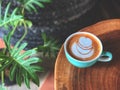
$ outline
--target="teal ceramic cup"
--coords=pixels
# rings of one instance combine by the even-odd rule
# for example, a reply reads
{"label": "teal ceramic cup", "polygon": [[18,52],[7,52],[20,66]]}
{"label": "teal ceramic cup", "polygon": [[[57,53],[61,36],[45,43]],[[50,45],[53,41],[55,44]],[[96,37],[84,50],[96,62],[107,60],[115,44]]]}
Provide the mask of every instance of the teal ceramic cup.
{"label": "teal ceramic cup", "polygon": [[[72,65],[77,67],[80,68],[84,68],[89,67],[93,65],[97,62],[99,61],[102,62],[108,62],[112,60],[112,53],[108,51],[103,51],[103,46],[101,41],[98,37],[91,33],[87,32],[76,32],[78,33],[74,33],[69,36],[68,37],[65,41],[64,44],[64,49],[65,55],[67,59]],[[79,38],[78,39],[77,41],[76,35],[83,35],[81,34],[88,35],[93,38],[93,39],[99,43],[99,52],[98,52],[94,50],[92,51],[93,46],[92,45],[92,41],[89,40],[89,38],[86,38],[83,36]],[[88,56],[92,55],[96,54],[97,53],[97,55],[96,55],[92,58],[90,58],[87,60],[82,60],[82,58],[86,57],[90,57]],[[70,50],[67,50],[71,48],[67,48],[70,47],[72,48],[70,49],[74,51],[71,51],[75,54],[76,54],[77,57],[81,57],[79,58],[77,58],[72,55],[71,56]],[[85,55],[83,55],[86,53],[90,53],[89,52],[91,53],[87,56]],[[83,53],[84,53],[84,54],[82,55],[78,53],[79,51]],[[91,51],[85,49],[88,49],[89,46]],[[82,50],[81,47],[84,47]],[[71,46],[68,45],[71,44]],[[74,45],[72,44],[75,43]],[[97,52],[95,53],[92,52]],[[77,42],[77,46],[76,44]]]}

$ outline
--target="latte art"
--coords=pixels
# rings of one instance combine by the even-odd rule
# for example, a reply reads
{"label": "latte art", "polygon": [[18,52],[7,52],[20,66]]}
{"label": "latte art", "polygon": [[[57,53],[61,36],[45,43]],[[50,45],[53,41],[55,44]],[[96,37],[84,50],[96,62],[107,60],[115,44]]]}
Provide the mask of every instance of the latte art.
{"label": "latte art", "polygon": [[80,37],[78,41],[79,46],[80,46],[85,49],[93,48],[92,47],[92,40],[90,38],[84,37]]}
{"label": "latte art", "polygon": [[85,33],[80,33],[82,34],[77,34],[71,37],[68,41],[67,46],[67,50],[72,57],[78,60],[85,61],[91,60],[97,57],[100,53],[101,48],[100,43],[95,37],[89,34]]}
{"label": "latte art", "polygon": [[88,58],[92,56],[94,53],[94,49],[92,45],[92,40],[90,38],[84,37],[80,37],[78,41],[77,39],[76,43],[75,41],[71,48],[72,53],[79,58],[84,58],[82,59],[87,58]]}

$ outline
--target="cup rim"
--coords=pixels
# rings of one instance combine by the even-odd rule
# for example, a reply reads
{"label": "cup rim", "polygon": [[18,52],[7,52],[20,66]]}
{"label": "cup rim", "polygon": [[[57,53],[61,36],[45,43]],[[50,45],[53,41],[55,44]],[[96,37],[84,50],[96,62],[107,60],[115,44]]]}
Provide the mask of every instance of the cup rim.
{"label": "cup rim", "polygon": [[[74,60],[78,62],[89,62],[94,61],[99,58],[102,53],[103,49],[103,46],[101,41],[95,34],[88,32],[83,31],[79,31],[79,32],[74,33],[68,36],[65,41],[64,44],[64,48],[65,54],[66,52],[69,56],[70,57]],[[86,61],[79,60],[75,58],[70,55],[67,49],[67,43],[74,35],[79,34],[85,34],[83,33],[88,34],[95,38],[99,43],[101,48],[99,54],[94,58],[90,60],[86,60]]]}

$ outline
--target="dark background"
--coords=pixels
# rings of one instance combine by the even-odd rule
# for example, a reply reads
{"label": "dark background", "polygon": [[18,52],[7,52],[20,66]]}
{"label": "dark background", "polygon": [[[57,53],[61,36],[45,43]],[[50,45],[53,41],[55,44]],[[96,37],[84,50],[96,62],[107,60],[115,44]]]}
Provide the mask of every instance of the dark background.
{"label": "dark background", "polygon": [[[120,18],[120,1],[118,0],[52,0],[52,3],[46,4],[44,9],[38,8],[38,12],[37,14],[33,13],[32,14],[28,13],[26,13],[26,18],[31,20],[33,23],[33,27],[31,28],[29,28],[28,33],[26,37],[23,42],[27,42],[29,43],[27,49],[33,48],[44,43],[41,37],[41,33],[44,32],[49,36],[53,37],[61,43],[63,43],[67,36],[85,27],[96,23],[102,20],[117,18]],[[12,44],[15,44],[21,36],[24,30],[24,28],[23,27],[19,27],[12,39]],[[6,34],[9,32],[7,31],[2,28],[0,30],[0,37],[3,37],[5,33]],[[3,8],[4,8],[9,0],[5,0]],[[15,2],[11,3],[14,5],[10,8],[12,9],[16,4],[17,3],[13,0]]]}

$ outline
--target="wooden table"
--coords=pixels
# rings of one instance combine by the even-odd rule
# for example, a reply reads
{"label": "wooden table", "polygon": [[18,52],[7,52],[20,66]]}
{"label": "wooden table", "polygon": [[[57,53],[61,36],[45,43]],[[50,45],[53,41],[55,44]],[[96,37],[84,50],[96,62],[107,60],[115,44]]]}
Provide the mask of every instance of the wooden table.
{"label": "wooden table", "polygon": [[104,50],[111,51],[113,55],[113,58],[111,62],[104,63],[102,62],[98,62],[94,65],[92,67],[81,69],[82,68],[77,68],[70,64],[67,60],[65,56],[63,46],[62,46],[60,51],[56,60],[55,69],[54,86],[55,90],[120,90],[120,19],[110,19],[112,20],[107,20],[99,22],[91,26],[86,27],[79,31],[85,31],[93,33],[98,36],[101,40],[104,46]]}

